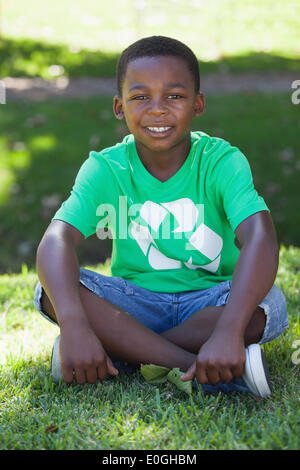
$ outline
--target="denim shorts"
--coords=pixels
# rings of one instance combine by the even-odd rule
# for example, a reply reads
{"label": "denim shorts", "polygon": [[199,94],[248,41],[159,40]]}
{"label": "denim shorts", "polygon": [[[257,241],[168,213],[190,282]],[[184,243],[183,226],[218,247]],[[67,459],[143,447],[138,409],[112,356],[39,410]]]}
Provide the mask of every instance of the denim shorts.
{"label": "denim shorts", "polygon": [[[220,306],[226,304],[230,295],[231,280],[225,281],[205,290],[189,291],[173,293],[154,292],[138,286],[129,281],[119,277],[106,276],[84,268],[80,268],[80,282],[92,292],[126,311],[151,330],[159,334],[184,322],[195,312],[208,306]],[[266,323],[260,344],[269,342],[280,336],[288,326],[287,310],[285,297],[279,288],[274,284],[269,292],[259,305],[263,308],[266,315]],[[37,310],[49,321],[56,324],[49,316],[42,311],[41,304],[42,287],[39,280],[35,288],[34,303]],[[115,358],[111,358],[118,369],[129,373],[135,370],[128,364]]]}

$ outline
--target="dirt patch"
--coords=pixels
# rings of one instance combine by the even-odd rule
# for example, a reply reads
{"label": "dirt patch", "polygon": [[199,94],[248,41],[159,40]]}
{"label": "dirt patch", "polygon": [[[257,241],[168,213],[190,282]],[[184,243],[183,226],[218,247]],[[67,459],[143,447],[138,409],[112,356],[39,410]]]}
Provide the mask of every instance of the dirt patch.
{"label": "dirt patch", "polygon": [[[114,78],[71,78],[63,77],[53,80],[44,80],[40,78],[17,78],[7,77],[1,80],[4,82],[6,90],[6,102],[23,100],[40,101],[55,98],[85,98],[93,96],[113,96],[116,92],[116,82]],[[300,74],[294,73],[283,73],[259,73],[234,74],[226,73],[206,75],[201,78],[201,91],[206,94],[232,93],[239,92],[253,92],[255,91],[277,93],[278,92],[293,92],[291,86],[294,80],[300,80]]]}

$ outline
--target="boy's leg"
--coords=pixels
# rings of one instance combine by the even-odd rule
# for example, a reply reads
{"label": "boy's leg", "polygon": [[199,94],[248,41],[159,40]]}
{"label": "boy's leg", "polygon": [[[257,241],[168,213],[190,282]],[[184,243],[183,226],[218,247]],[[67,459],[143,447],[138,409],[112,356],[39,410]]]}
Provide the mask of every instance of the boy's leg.
{"label": "boy's leg", "polygon": [[[182,348],[195,354],[199,352],[200,347],[209,339],[225,306],[224,304],[220,306],[208,306],[196,312],[180,325],[161,333],[162,336]],[[266,322],[266,317],[264,311],[261,307],[257,307],[252,316],[246,329],[244,338],[245,342],[245,346],[259,342],[263,334]]]}
{"label": "boy's leg", "polygon": [[[101,342],[105,350],[109,356],[113,356],[133,364],[147,363],[151,363],[172,368],[179,367],[182,371],[186,371],[194,361],[196,356],[173,343],[146,327],[125,311],[119,307],[96,295],[80,283],[79,289],[81,301],[86,313],[89,322],[93,330]],[[41,300],[42,310],[51,318],[56,321],[56,316],[52,305],[44,290]]]}
{"label": "boy's leg", "polygon": [[[167,316],[173,318],[173,309],[169,310],[170,295],[154,296],[145,290],[127,282],[126,288],[116,279],[101,276],[102,280],[97,279],[98,274],[85,270],[81,270],[85,280],[81,280],[90,290],[80,284],[81,292],[88,294],[90,298],[98,300],[97,305],[92,308],[94,320],[98,326],[104,323],[102,332],[106,331],[105,327],[111,324],[112,319],[116,322],[115,337],[116,349],[110,349],[110,343],[111,327],[106,332],[108,336],[106,349],[108,353],[126,361],[134,363],[154,363],[171,367],[179,367],[184,371],[196,357],[186,351],[197,354],[202,344],[209,338],[221,314],[230,292],[230,285],[226,285],[220,296],[218,290],[215,306],[200,308],[204,304],[200,295],[200,304],[197,293],[195,298],[189,299],[185,309],[180,309],[180,319],[182,323],[178,326],[171,328],[173,321],[163,328],[156,328],[153,323],[148,324],[144,320],[155,313],[153,318],[159,321],[159,326],[165,311]],[[246,344],[270,341],[281,334],[287,326],[286,308],[283,293],[274,285],[272,289],[262,302],[250,321],[246,331],[245,340]],[[55,314],[51,304],[45,293],[42,300],[43,311],[55,319]],[[110,307],[116,311],[113,315],[99,316],[100,311],[106,312]],[[38,304],[41,288],[36,290],[36,307],[43,314]],[[189,317],[189,311],[198,304],[200,309]],[[111,302],[106,302],[90,291],[96,292],[101,296],[108,298]],[[136,317],[139,321],[129,320],[133,312],[137,313]],[[86,274],[92,275],[93,282],[89,283]],[[260,340],[267,316],[267,323],[262,339]],[[123,286],[122,295],[118,294],[119,286]],[[170,343],[177,344],[177,349],[170,347]],[[144,319],[141,320],[140,316],[144,309]],[[101,331],[98,338],[104,343],[105,338],[101,339]],[[163,343],[156,338],[169,340]],[[123,310],[114,304],[123,305]],[[126,330],[123,329],[123,321],[125,321]],[[140,321],[149,327],[144,328]],[[108,287],[104,295],[103,288]],[[157,331],[161,336],[150,331]],[[95,285],[101,289],[94,289]],[[129,330],[125,336],[123,332]],[[140,343],[137,349],[135,344]],[[185,366],[187,359],[189,365]],[[117,284],[111,282],[116,280]],[[133,343],[130,338],[134,338]],[[117,286],[117,290],[113,288]]]}
{"label": "boy's leg", "polygon": [[[224,307],[209,306],[198,311],[180,325],[161,333],[165,341],[160,340],[160,336],[144,326],[121,308],[96,295],[80,283],[80,295],[91,326],[101,341],[106,352],[111,355],[134,364],[145,363],[153,363],[170,367],[178,367],[185,371],[196,357],[189,353],[197,354],[202,344],[209,338]],[[259,328],[265,320],[262,309],[260,319],[253,315],[251,324],[247,330],[246,344],[256,342],[254,337],[256,333],[255,329]],[[42,311],[57,322],[55,312],[44,290],[41,300]],[[257,335],[262,335],[260,330]]]}
{"label": "boy's leg", "polygon": [[[183,318],[179,325],[162,333],[163,336],[181,347],[197,354],[201,346],[211,335],[229,297],[231,285],[231,281],[228,281],[214,289],[215,293],[209,300],[214,302],[215,306],[207,306],[193,313],[189,317],[189,310],[202,303],[200,295],[199,301],[193,294],[183,310]],[[257,343],[262,344],[273,340],[281,335],[284,330],[288,327],[288,320],[286,300],[280,289],[275,284],[271,289],[255,310],[250,320],[246,329],[244,338],[246,346]]]}

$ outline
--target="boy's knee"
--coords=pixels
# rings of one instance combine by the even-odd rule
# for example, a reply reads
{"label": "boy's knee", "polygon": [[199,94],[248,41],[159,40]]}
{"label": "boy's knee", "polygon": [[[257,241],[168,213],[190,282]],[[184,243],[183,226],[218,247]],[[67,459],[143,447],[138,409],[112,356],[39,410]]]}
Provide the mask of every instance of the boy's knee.
{"label": "boy's knee", "polygon": [[46,314],[56,322],[57,322],[55,311],[44,289],[42,289],[42,293],[40,303],[41,301],[41,306],[43,313],[45,313]]}

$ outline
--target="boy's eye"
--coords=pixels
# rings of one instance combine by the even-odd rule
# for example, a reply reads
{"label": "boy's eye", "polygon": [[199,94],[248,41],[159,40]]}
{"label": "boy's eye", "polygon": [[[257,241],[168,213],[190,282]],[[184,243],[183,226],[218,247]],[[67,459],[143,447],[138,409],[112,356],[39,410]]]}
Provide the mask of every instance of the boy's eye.
{"label": "boy's eye", "polygon": [[[130,98],[133,100],[143,100],[147,99],[147,96],[143,95],[139,95],[134,97]],[[169,94],[167,98],[176,99],[181,98],[181,95],[175,94],[171,94],[170,96]]]}

